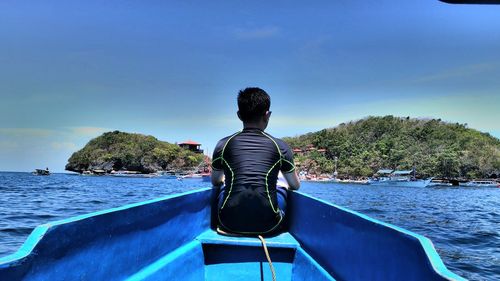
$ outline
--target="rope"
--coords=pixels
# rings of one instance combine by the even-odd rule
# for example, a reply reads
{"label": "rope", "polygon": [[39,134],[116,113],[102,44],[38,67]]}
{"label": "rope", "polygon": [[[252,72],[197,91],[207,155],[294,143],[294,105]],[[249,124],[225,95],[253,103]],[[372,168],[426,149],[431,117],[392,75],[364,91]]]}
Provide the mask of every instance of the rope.
{"label": "rope", "polygon": [[276,276],[274,268],[268,251],[265,239],[260,235],[258,235],[258,238],[261,240],[264,250],[268,263],[269,264],[272,276],[272,280],[275,281],[276,281]]}
{"label": "rope", "polygon": [[[260,239],[261,243],[262,243],[266,258],[270,267],[270,269],[272,276],[272,280],[275,281],[276,281],[276,275],[275,270],[270,257],[268,249],[266,243],[265,239],[260,235],[256,236]],[[243,235],[235,233],[230,233],[225,231],[218,227],[217,226],[216,232],[222,235],[237,237],[242,237]]]}
{"label": "rope", "polygon": [[216,232],[219,234],[231,237],[243,237],[243,235],[237,233],[233,233],[227,232],[218,227],[217,226]]}

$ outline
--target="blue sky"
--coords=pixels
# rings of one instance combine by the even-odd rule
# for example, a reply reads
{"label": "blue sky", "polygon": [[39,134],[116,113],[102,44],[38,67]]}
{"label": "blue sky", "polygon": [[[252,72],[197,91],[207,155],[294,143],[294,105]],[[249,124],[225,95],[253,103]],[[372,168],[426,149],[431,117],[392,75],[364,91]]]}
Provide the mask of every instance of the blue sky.
{"label": "blue sky", "polygon": [[316,1],[312,4],[300,1],[0,1],[0,170],[27,171],[46,166],[55,171],[62,171],[71,153],[84,146],[86,142],[106,131],[113,130],[151,134],[162,140],[172,142],[195,139],[211,152],[218,139],[239,129],[241,125],[236,117],[236,93],[246,86],[261,86],[271,95],[273,115],[268,131],[277,137],[290,136],[317,130],[370,115],[387,115],[440,118],[452,122],[468,123],[469,127],[500,136],[500,6],[448,5],[435,0],[395,1]]}

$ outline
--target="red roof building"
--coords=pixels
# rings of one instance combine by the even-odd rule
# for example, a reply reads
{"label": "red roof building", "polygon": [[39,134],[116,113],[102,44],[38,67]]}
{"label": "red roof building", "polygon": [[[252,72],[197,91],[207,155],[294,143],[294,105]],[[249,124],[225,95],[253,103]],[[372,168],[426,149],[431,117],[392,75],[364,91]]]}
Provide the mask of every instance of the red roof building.
{"label": "red roof building", "polygon": [[203,151],[204,150],[200,149],[201,144],[196,142],[192,140],[188,140],[180,143],[178,143],[179,147],[186,149],[187,149],[196,153],[203,153]]}
{"label": "red roof building", "polygon": [[196,145],[198,146],[202,144],[196,142],[192,140],[189,140],[179,143],[179,145]]}

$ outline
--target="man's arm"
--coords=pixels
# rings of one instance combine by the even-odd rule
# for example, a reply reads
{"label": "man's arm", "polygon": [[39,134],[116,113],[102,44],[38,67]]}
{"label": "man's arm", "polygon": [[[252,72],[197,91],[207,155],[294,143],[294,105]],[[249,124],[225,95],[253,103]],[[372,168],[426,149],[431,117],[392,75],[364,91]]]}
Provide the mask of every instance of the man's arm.
{"label": "man's arm", "polygon": [[217,186],[217,187],[222,185],[224,181],[224,175],[223,170],[212,169],[211,176],[211,181],[213,186]]}
{"label": "man's arm", "polygon": [[298,190],[300,187],[300,181],[296,172],[294,161],[293,152],[287,144],[281,140],[279,140],[280,146],[282,149],[282,153],[283,157],[282,162],[281,171],[287,183],[288,183],[289,189],[294,190]]}
{"label": "man's arm", "polygon": [[293,172],[287,173],[283,173],[283,175],[289,186],[289,189],[294,190],[298,190],[300,187],[300,181],[297,174],[295,170],[291,171]]}
{"label": "man's arm", "polygon": [[216,147],[215,147],[212,159],[213,159],[211,165],[212,169],[211,174],[211,181],[213,186],[217,186],[217,187],[222,185],[224,181],[224,173],[223,169],[222,152],[222,148],[224,144],[223,139],[217,143]]}

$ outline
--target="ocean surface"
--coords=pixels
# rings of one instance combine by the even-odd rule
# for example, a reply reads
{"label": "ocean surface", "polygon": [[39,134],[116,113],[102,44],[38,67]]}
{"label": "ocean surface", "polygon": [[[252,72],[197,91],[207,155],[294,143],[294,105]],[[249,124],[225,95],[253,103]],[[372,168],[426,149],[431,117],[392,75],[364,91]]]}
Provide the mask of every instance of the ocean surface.
{"label": "ocean surface", "polygon": [[[500,188],[474,188],[456,187],[426,188],[378,187],[362,185],[303,182],[301,191],[341,206],[363,213],[372,217],[407,229],[430,238],[447,267],[456,273],[471,280],[500,280]],[[159,177],[155,178],[122,178],[105,176],[99,177],[62,174],[55,174],[45,177],[22,173],[0,172],[0,257],[13,253],[19,248],[33,229],[40,224],[91,212],[110,208],[209,186],[208,183],[193,179],[181,181]]]}

